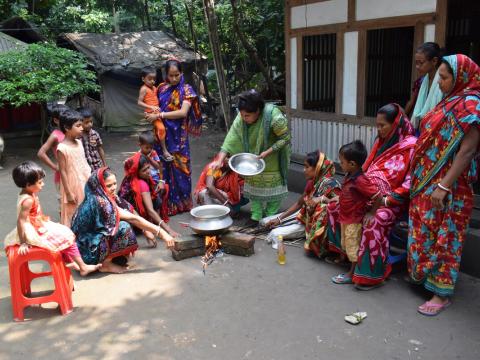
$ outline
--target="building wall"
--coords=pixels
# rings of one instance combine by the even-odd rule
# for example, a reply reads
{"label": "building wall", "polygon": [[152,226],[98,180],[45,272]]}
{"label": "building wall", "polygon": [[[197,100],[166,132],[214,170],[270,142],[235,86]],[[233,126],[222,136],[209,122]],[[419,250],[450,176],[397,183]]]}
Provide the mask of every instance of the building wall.
{"label": "building wall", "polygon": [[[415,28],[414,48],[426,41],[435,41],[444,46],[447,0],[331,0],[323,1],[301,0],[286,0],[285,28],[287,75],[287,110],[291,120],[293,152],[300,155],[319,148],[336,160],[339,145],[358,139],[363,140],[367,146],[371,146],[375,138],[374,119],[364,116],[365,92],[366,31],[374,29],[411,26]],[[303,52],[302,45],[304,36],[326,34],[337,33],[336,96],[336,113],[322,113],[302,110],[303,98]],[[415,74],[414,59],[412,59],[412,82]]]}

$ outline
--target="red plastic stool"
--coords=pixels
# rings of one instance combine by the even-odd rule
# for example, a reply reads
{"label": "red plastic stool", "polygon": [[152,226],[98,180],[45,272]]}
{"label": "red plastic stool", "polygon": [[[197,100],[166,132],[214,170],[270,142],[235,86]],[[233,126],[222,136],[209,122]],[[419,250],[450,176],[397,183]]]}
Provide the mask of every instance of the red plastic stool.
{"label": "red plastic stool", "polygon": [[[70,313],[73,309],[72,295],[73,287],[73,279],[69,270],[65,265],[63,261],[62,256],[59,252],[53,252],[37,247],[31,247],[26,255],[18,255],[19,246],[11,246],[6,249],[8,259],[10,278],[12,308],[14,321],[24,321],[24,308],[28,306],[41,304],[51,302],[55,302],[59,305],[62,315]],[[53,276],[55,287],[54,291],[50,295],[35,297],[28,297],[31,293],[31,283],[34,278]],[[45,261],[49,263],[51,271],[39,273],[30,272],[28,261]]]}

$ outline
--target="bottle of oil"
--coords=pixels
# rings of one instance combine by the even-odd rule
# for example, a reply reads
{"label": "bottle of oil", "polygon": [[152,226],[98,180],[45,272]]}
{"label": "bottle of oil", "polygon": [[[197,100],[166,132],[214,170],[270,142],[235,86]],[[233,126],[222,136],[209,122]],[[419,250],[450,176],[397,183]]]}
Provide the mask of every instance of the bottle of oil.
{"label": "bottle of oil", "polygon": [[286,261],[286,255],[285,246],[283,242],[283,236],[281,235],[279,235],[277,239],[278,245],[277,256],[277,260],[280,265],[285,265]]}

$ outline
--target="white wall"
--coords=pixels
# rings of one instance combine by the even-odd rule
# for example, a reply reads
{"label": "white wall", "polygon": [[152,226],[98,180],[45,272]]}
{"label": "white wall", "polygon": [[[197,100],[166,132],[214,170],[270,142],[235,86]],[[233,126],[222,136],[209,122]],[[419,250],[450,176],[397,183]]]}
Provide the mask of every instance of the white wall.
{"label": "white wall", "polygon": [[424,37],[424,42],[434,42],[435,40],[435,24],[427,24],[426,26],[425,24]]}
{"label": "white wall", "polygon": [[297,38],[293,36],[290,40],[290,109],[297,109]]}
{"label": "white wall", "polygon": [[297,6],[291,8],[291,29],[293,29],[338,23],[347,22],[348,18],[348,0],[330,0],[316,3]]}
{"label": "white wall", "polygon": [[362,20],[400,16],[419,14],[426,13],[431,13],[436,11],[436,4],[437,0],[356,0],[356,20]]}
{"label": "white wall", "polygon": [[358,55],[358,31],[353,32],[346,32],[344,35],[344,50],[343,71],[342,112],[343,114],[356,115],[357,111],[356,107],[357,103],[357,77]]}

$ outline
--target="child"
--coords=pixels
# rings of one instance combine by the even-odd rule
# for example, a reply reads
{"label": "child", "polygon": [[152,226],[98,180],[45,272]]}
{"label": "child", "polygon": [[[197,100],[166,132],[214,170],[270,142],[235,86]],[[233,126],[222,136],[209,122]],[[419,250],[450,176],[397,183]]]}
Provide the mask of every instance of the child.
{"label": "child", "polygon": [[54,158],[57,159],[57,148],[58,144],[62,142],[65,136],[59,128],[59,117],[61,113],[69,108],[63,104],[53,105],[51,115],[54,128],[47,140],[40,148],[37,154],[38,158],[47,166],[51,168],[54,172],[54,181],[57,192],[59,192],[60,186],[60,173],[58,168],[58,164],[51,160],[47,153],[50,151],[53,153]]}
{"label": "child", "polygon": [[81,138],[85,153],[85,157],[87,161],[90,166],[92,171],[96,171],[98,169],[102,167],[106,167],[105,154],[103,148],[103,143],[101,138],[99,134],[96,130],[92,129],[93,125],[93,113],[89,108],[81,107],[76,110],[82,115],[83,119],[82,123],[83,129],[83,133]]}
{"label": "child", "polygon": [[150,169],[151,177],[154,183],[156,190],[156,192],[161,193],[165,188],[165,181],[162,180],[162,175],[163,167],[157,152],[153,149],[154,139],[153,135],[151,131],[143,131],[139,136],[139,143],[140,151],[149,161],[151,165]]}
{"label": "child", "polygon": [[380,194],[379,188],[362,172],[362,167],[367,157],[367,151],[362,142],[357,140],[341,147],[339,151],[340,166],[346,174],[342,185],[342,189],[339,198],[339,221],[341,225],[341,240],[342,248],[346,253],[351,265],[349,273],[345,274],[341,274],[333,277],[332,281],[337,284],[351,284],[353,272],[357,262],[357,255],[362,234],[362,221],[367,212],[369,203],[375,200]]}
{"label": "child", "polygon": [[[155,86],[156,78],[156,69],[152,67],[146,67],[142,69],[142,80],[144,84],[140,89],[138,101],[138,105],[144,107],[146,113],[157,113],[160,111],[157,91],[157,87]],[[158,119],[153,122],[155,138],[160,143],[165,161],[173,161],[173,156],[168,151],[165,143],[166,129],[161,119]]]}
{"label": "child", "polygon": [[84,200],[84,187],[90,175],[91,170],[85,157],[84,149],[80,140],[83,132],[82,121],[83,118],[81,114],[72,110],[64,111],[60,116],[60,127],[65,135],[64,141],[58,145],[57,154],[61,179],[60,193],[61,197],[61,222],[63,225],[70,226],[72,218],[78,206]]}
{"label": "child", "polygon": [[29,246],[37,246],[48,250],[54,252],[60,251],[66,263],[77,270],[84,276],[99,269],[102,264],[92,265],[87,265],[83,262],[75,241],[75,236],[69,228],[60,224],[50,221],[48,217],[43,215],[37,194],[41,191],[44,185],[44,180],[45,174],[44,170],[35,163],[31,161],[27,161],[15,167],[12,174],[15,184],[22,189],[19,195],[17,203],[17,226],[13,231],[9,233],[5,239],[5,248],[16,245],[20,245],[18,252],[21,256],[29,252]]}

